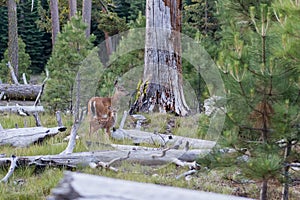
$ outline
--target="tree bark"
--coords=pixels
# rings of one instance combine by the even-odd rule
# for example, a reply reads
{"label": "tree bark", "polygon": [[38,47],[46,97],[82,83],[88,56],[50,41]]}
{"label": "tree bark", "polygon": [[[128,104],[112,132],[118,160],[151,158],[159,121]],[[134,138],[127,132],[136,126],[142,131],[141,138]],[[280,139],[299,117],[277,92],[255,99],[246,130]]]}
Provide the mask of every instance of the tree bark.
{"label": "tree bark", "polygon": [[263,180],[261,184],[260,196],[260,200],[267,200],[268,199],[267,196],[268,180]]}
{"label": "tree bark", "polygon": [[56,39],[57,36],[60,31],[59,15],[58,6],[58,0],[50,0],[51,19],[52,25],[52,46],[54,47]]}
{"label": "tree bark", "polygon": [[151,112],[155,111],[164,112],[172,112],[180,116],[184,116],[188,114],[190,110],[185,101],[183,93],[182,67],[180,34],[181,28],[181,12],[182,0],[147,0],[146,21],[146,38],[144,63],[145,62],[143,78],[145,82],[139,89],[140,89],[138,98],[130,110],[130,115],[134,112]]}
{"label": "tree bark", "polygon": [[85,22],[87,26],[85,33],[86,33],[86,35],[87,39],[90,35],[91,25],[91,17],[92,1],[90,0],[83,0],[82,9],[82,14],[83,22]]}
{"label": "tree bark", "polygon": [[[24,156],[19,156],[18,166],[24,166],[33,165],[40,166],[63,167],[73,168],[80,167],[88,166],[92,163],[103,162],[109,162],[115,159],[125,157],[129,154],[127,150],[106,150],[104,151],[82,152],[68,154],[50,155]],[[136,150],[132,150],[129,158],[125,160],[131,163],[137,163],[143,165],[153,166],[158,165],[163,165],[173,163],[174,159],[179,160],[185,162],[192,162],[199,158],[199,156],[207,154],[207,150],[192,150],[188,151],[172,149],[166,152],[165,156],[161,157],[152,155],[161,154],[162,150],[148,150],[138,149]],[[11,158],[0,158],[0,166],[7,166],[7,162]]]}
{"label": "tree bark", "polygon": [[24,112],[29,113],[33,113],[31,114],[38,112],[44,112],[44,110],[43,106],[0,106],[0,112],[11,112],[15,113],[19,111],[17,110],[21,108]]}
{"label": "tree bark", "polygon": [[9,0],[7,1],[8,9],[8,52],[8,57],[11,64],[13,66],[14,72],[17,78],[18,78],[18,35],[17,16],[17,8],[16,1],[14,0]]}
{"label": "tree bark", "polygon": [[188,141],[188,144],[189,148],[200,149],[210,149],[214,147],[216,143],[215,141],[204,140],[198,139],[179,136],[163,134],[153,133],[136,130],[130,130],[118,129],[118,130],[112,133],[111,135],[113,139],[118,140],[123,140],[125,139],[129,141],[133,141],[131,142],[136,145],[143,144],[149,144],[159,146],[172,146],[176,145],[181,149],[186,148],[186,144]]}
{"label": "tree bark", "polygon": [[34,85],[26,84],[28,85],[16,84],[0,84],[0,93],[3,92],[5,97],[10,100],[12,99],[17,100],[35,100],[37,97],[41,89],[41,85]]}
{"label": "tree bark", "polygon": [[11,145],[15,147],[26,147],[34,143],[43,141],[46,137],[53,136],[59,133],[60,132],[64,131],[67,129],[64,127],[56,127],[52,128],[40,127],[32,127],[30,128],[21,128],[7,129],[0,131],[0,146],[3,145]]}
{"label": "tree bark", "polygon": [[51,200],[58,200],[63,199],[68,200],[79,199],[83,200],[92,199],[96,199],[117,200],[115,199],[148,200],[164,199],[173,200],[190,200],[194,199],[201,200],[213,199],[224,200],[241,200],[245,198],[200,191],[186,189],[147,183],[141,183],[98,176],[80,173],[70,172],[65,172],[64,177],[58,185],[58,186],[51,191],[51,195],[46,199]]}
{"label": "tree bark", "polygon": [[75,17],[75,15],[77,11],[77,0],[69,0],[69,21],[74,15]]}

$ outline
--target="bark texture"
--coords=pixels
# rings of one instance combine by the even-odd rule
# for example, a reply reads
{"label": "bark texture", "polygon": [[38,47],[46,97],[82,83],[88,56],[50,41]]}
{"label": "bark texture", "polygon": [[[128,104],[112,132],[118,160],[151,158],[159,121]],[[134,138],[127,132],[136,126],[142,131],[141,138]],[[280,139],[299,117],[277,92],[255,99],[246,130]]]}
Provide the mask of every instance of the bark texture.
{"label": "bark texture", "polygon": [[91,17],[92,1],[90,0],[83,0],[82,9],[82,16],[83,20],[86,24],[87,25],[86,32],[86,37],[89,37],[90,36],[91,22]]}
{"label": "bark texture", "polygon": [[54,46],[56,39],[57,36],[60,31],[59,15],[58,6],[58,0],[50,0],[51,19],[52,23],[52,46]]}
{"label": "bark texture", "polygon": [[64,127],[56,127],[52,128],[40,127],[32,127],[30,128],[20,128],[8,129],[0,131],[0,146],[3,145],[11,145],[15,147],[24,147],[29,146],[29,145],[34,143],[43,141],[46,137],[53,136],[59,133],[60,132],[64,131],[67,129]]}
{"label": "bark texture", "polygon": [[40,91],[42,86],[40,85],[32,85],[26,84],[28,85],[18,84],[0,84],[0,93],[3,91],[6,99],[23,100],[35,100],[37,97]]}
{"label": "bark texture", "polygon": [[8,10],[8,54],[9,60],[12,66],[13,66],[14,72],[17,78],[18,78],[18,37],[17,14],[17,10],[16,1],[14,0],[7,0]]}
{"label": "bark texture", "polygon": [[130,111],[130,115],[134,112],[150,112],[154,111],[165,112],[173,112],[180,116],[184,116],[189,113],[189,109],[185,101],[183,90],[181,50],[180,32],[181,30],[181,0],[147,0],[146,19],[146,34],[145,55],[144,62],[145,62],[143,78],[145,82],[140,86],[136,100]]}
{"label": "bark texture", "polygon": [[69,0],[69,19],[71,19],[71,17],[75,16],[75,15],[77,11],[77,0]]}
{"label": "bark texture", "polygon": [[63,199],[67,200],[79,199],[83,200],[92,199],[96,199],[117,200],[115,199],[124,200],[159,200],[163,199],[174,200],[182,200],[184,199],[189,200],[193,199],[202,200],[212,199],[217,200],[240,200],[245,198],[199,191],[185,189],[167,186],[163,186],[155,184],[143,183],[121,180],[98,176],[80,173],[70,172],[65,172],[64,178],[61,181],[58,186],[51,191],[51,195],[46,199],[51,200],[58,200]]}

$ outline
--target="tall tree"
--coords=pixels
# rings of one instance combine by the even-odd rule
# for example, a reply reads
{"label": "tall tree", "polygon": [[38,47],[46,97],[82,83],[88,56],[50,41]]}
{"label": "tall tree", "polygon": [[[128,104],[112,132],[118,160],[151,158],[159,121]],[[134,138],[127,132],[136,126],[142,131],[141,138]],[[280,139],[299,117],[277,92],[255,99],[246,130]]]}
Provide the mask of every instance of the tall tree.
{"label": "tall tree", "polygon": [[[40,17],[38,13],[38,1],[34,1],[34,5],[31,5],[31,1],[20,0],[18,6],[18,31],[23,40],[26,44],[26,52],[30,54],[31,60],[31,66],[29,66],[33,73],[41,73],[43,70],[47,60],[50,55],[48,51],[49,46],[51,50],[51,39],[50,34],[48,34],[43,30],[39,29],[36,22]],[[33,10],[30,9],[33,8]]]}
{"label": "tall tree", "polygon": [[86,37],[89,37],[90,36],[91,26],[91,15],[92,5],[92,1],[90,0],[83,0],[82,5],[82,13],[83,23],[84,21],[87,25],[86,32],[85,30],[86,34]]}
{"label": "tall tree", "polygon": [[185,100],[183,93],[181,49],[181,44],[179,32],[181,31],[181,12],[182,0],[169,0],[165,1],[161,0],[147,0],[146,5],[146,38],[144,62],[144,73],[143,77],[145,84],[140,86],[139,96],[132,107],[131,112],[137,111],[146,112],[156,111],[163,112],[172,112],[180,116],[185,116],[190,112]]}
{"label": "tall tree", "polygon": [[72,93],[74,81],[77,72],[80,65],[85,58],[89,55],[90,51],[93,47],[92,41],[94,40],[93,34],[88,38],[85,37],[86,24],[83,23],[81,16],[75,15],[63,28],[62,32],[58,34],[57,42],[53,50],[52,55],[47,64],[47,68],[49,69],[49,74],[51,78],[47,83],[44,94],[43,98],[47,104],[47,107],[54,111],[58,109],[61,110],[72,110],[73,103],[72,100]]}
{"label": "tall tree", "polygon": [[8,42],[8,19],[7,6],[2,6],[1,4],[0,9],[0,19],[3,19],[1,20],[0,21],[0,59],[3,59],[4,53],[4,52],[7,48]]}
{"label": "tall tree", "polygon": [[58,0],[50,0],[50,8],[51,14],[52,30],[52,46],[54,46],[56,39],[57,36],[60,31],[59,15],[58,6]]}
{"label": "tall tree", "polygon": [[[290,29],[284,34],[278,30],[278,25],[275,20],[274,11],[271,5],[272,1],[252,1],[224,0],[220,6],[223,12],[220,18],[223,24],[222,29],[222,42],[221,50],[218,61],[218,65],[223,73],[227,88],[227,95],[228,101],[226,130],[224,130],[224,141],[244,156],[250,156],[248,162],[241,162],[240,167],[244,175],[250,178],[261,182],[260,199],[264,200],[268,199],[268,182],[273,179],[282,180],[282,170],[285,174],[284,180],[288,183],[290,174],[286,168],[292,160],[291,147],[299,142],[300,132],[296,124],[300,124],[299,113],[299,66],[290,55],[298,55],[287,51],[291,47],[297,44],[294,39],[295,35],[286,33],[291,33],[292,29]],[[289,15],[285,15],[286,9],[277,15],[282,21],[282,23],[293,19],[293,26],[297,26],[297,22]],[[282,141],[282,145],[278,145],[278,141]],[[293,27],[288,23],[287,28]],[[246,151],[241,151],[241,149],[246,149]]]}
{"label": "tall tree", "polygon": [[9,0],[7,1],[8,11],[8,30],[9,28],[8,35],[8,54],[9,60],[14,69],[14,71],[17,77],[18,77],[18,35],[17,16],[17,8],[16,1],[14,0]]}
{"label": "tall tree", "polygon": [[77,0],[69,0],[69,19],[71,19],[71,17],[72,17],[76,14],[77,10]]}

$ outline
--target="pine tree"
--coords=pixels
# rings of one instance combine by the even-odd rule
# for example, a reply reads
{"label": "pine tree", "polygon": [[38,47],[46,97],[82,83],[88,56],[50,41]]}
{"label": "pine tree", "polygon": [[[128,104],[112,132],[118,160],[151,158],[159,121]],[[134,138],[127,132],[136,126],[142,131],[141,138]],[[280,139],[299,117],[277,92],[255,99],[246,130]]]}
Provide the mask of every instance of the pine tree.
{"label": "pine tree", "polygon": [[7,7],[5,6],[0,6],[0,18],[3,20],[0,20],[0,58],[2,61],[4,54],[5,50],[7,49],[8,37],[8,26],[7,11]]}
{"label": "pine tree", "polygon": [[62,31],[58,36],[57,41],[54,47],[52,55],[47,64],[47,68],[49,69],[50,79],[47,83],[43,99],[46,101],[48,107],[51,111],[60,110],[72,110],[72,92],[74,80],[79,66],[89,53],[93,46],[92,41],[94,40],[94,36],[92,35],[87,39],[85,36],[85,32],[86,26],[83,22],[81,17],[75,16],[65,25]]}
{"label": "pine tree", "polygon": [[24,1],[20,1],[18,8],[18,15],[19,33],[22,38],[26,44],[26,50],[29,54],[31,58],[32,64],[30,68],[33,73],[39,73],[43,71],[45,66],[46,62],[50,55],[48,50],[47,50],[49,42],[51,42],[51,38],[49,36],[45,31],[41,31],[38,27],[36,23],[40,16],[39,17],[37,6],[38,8],[38,1],[34,1],[33,11],[31,11],[31,1],[27,1],[23,0]]}
{"label": "pine tree", "polygon": [[[245,176],[261,182],[261,186],[260,199],[267,199],[268,180],[282,179],[281,173],[284,168],[285,180],[288,181],[288,170],[285,169],[291,158],[291,154],[286,152],[291,150],[291,146],[296,144],[299,139],[300,135],[298,126],[299,122],[299,65],[293,65],[293,58],[287,59],[287,55],[292,55],[296,57],[297,53],[291,54],[286,50],[287,41],[291,42],[289,46],[291,47],[297,44],[293,39],[294,35],[285,35],[282,40],[280,31],[278,31],[278,22],[275,21],[274,11],[271,5],[271,1],[265,1],[266,4],[261,4],[249,1],[226,0],[220,6],[224,12],[222,16],[222,46],[217,64],[224,75],[224,79],[226,84],[228,101],[227,110],[227,122],[222,141],[227,145],[237,150],[241,155],[249,157],[248,161],[239,163],[240,168]],[[284,143],[283,147],[277,143],[280,141]]]}
{"label": "pine tree", "polygon": [[[27,52],[26,54],[26,45],[23,41],[22,38],[19,37],[18,41],[19,47],[19,52],[18,62],[20,63],[19,66],[19,73],[20,75],[24,73],[26,74],[27,79],[28,79],[31,73],[30,67],[31,63],[30,56]],[[6,48],[6,50],[4,53],[4,57],[1,61],[0,64],[0,78],[3,82],[7,82],[10,83],[11,81],[11,76],[8,67],[6,66],[8,62],[8,51]]]}

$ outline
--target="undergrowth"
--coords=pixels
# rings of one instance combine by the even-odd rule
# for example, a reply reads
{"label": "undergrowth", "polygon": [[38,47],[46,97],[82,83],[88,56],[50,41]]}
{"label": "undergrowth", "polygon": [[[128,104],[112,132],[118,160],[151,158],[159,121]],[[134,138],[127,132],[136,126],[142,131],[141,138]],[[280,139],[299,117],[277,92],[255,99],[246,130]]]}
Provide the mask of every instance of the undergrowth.
{"label": "undergrowth", "polygon": [[[95,169],[87,167],[78,167],[75,171],[92,174],[127,180],[158,184],[212,192],[257,198],[259,193],[259,183],[251,182],[247,182],[239,177],[239,170],[234,166],[218,169],[210,170],[203,168],[197,173],[192,176],[184,178],[176,179],[177,176],[189,170],[188,169],[170,164],[163,166],[142,166],[138,164],[134,164],[124,161],[121,165],[116,167],[120,170],[115,172],[99,168]],[[50,193],[52,188],[56,187],[63,176],[63,172],[67,169],[54,167],[37,168],[33,166],[28,167],[17,167],[12,176],[7,183],[0,183],[0,199],[17,199],[21,200],[30,199],[45,199]],[[171,120],[175,120],[171,129],[171,133],[188,137],[192,137],[201,138],[207,127],[209,122],[206,118],[202,116],[182,118],[166,115],[155,114],[153,115],[146,115],[148,124],[144,124],[142,129],[146,131],[154,131],[165,132],[167,127],[166,124]],[[12,155],[21,156],[58,154],[66,148],[67,144],[63,139],[70,133],[72,122],[72,117],[67,115],[62,115],[63,123],[68,128],[66,132],[57,135],[47,139],[41,144],[35,144],[25,148],[16,148],[8,146],[0,146],[0,154],[4,154],[8,157]],[[0,115],[1,122],[3,129],[14,128],[16,123],[21,128],[24,123],[24,118],[16,115]],[[84,133],[88,128],[84,124],[79,132],[81,139],[77,140],[75,152],[88,151],[84,138]],[[42,114],[40,118],[43,126],[48,127],[57,126],[55,117],[48,114]],[[281,186],[276,183],[270,183],[269,196],[276,200],[280,195]],[[26,123],[28,127],[36,125],[33,117],[26,117]],[[0,168],[0,179],[6,175],[9,166],[9,162],[6,167]],[[132,128],[133,122],[128,117],[125,128]],[[296,192],[290,195],[290,199],[297,199]],[[128,144],[128,141],[118,142],[124,144]],[[104,134],[100,130],[98,134]]]}

